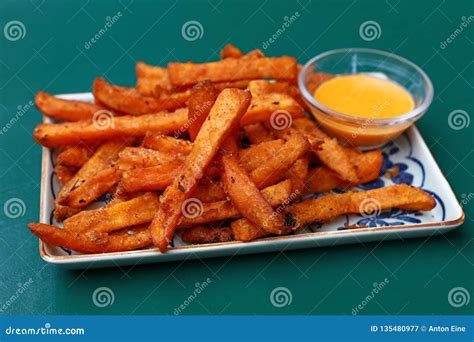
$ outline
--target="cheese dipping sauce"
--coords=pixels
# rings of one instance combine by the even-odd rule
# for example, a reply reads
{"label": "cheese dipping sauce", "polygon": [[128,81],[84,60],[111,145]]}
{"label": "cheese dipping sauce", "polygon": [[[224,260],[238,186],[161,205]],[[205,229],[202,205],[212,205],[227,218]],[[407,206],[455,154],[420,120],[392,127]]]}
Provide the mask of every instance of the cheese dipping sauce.
{"label": "cheese dipping sauce", "polygon": [[410,93],[401,86],[385,77],[375,77],[369,74],[355,74],[353,75],[347,75],[337,76],[325,82],[318,87],[314,93],[314,98],[319,102],[329,108],[340,113],[356,117],[372,119],[383,119],[396,117],[407,113],[413,110],[415,106],[414,101]]}

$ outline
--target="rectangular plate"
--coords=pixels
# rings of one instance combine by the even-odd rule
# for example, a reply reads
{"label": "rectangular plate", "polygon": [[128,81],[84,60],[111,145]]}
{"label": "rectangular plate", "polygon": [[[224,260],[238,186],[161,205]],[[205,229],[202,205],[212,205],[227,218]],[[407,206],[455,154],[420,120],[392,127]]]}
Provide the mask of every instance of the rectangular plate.
{"label": "rectangular plate", "polygon": [[[464,213],[453,192],[416,127],[413,127],[395,140],[383,147],[384,161],[381,174],[396,166],[400,169],[398,175],[390,179],[382,176],[374,182],[357,187],[361,191],[399,183],[404,183],[423,188],[436,199],[437,205],[431,212],[407,212],[396,209],[386,211],[367,217],[356,215],[344,215],[331,222],[311,225],[291,235],[265,238],[250,243],[233,242],[198,245],[189,245],[182,242],[179,233],[175,238],[172,246],[165,255],[154,249],[150,249],[125,252],[86,255],[68,251],[62,248],[45,244],[40,241],[40,255],[47,262],[69,268],[106,267],[124,265],[131,265],[180,260],[267,252],[333,245],[425,236],[447,232],[463,223]],[[59,189],[53,170],[54,151],[43,147],[42,162],[42,177],[40,219],[42,223],[57,224],[53,219],[54,199]],[[60,95],[61,98],[87,101],[93,101],[92,94],[88,93]],[[369,228],[348,229],[344,227],[354,225],[366,225]],[[100,201],[91,205],[96,207],[101,205]],[[44,122],[52,122],[46,116]],[[316,197],[321,196],[315,194],[308,197]]]}

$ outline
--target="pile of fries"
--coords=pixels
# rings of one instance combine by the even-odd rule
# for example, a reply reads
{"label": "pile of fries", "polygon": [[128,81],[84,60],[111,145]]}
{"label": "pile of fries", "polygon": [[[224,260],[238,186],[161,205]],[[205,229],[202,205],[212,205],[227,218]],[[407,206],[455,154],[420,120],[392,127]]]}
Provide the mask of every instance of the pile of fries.
{"label": "pile of fries", "polygon": [[[37,223],[29,223],[30,230],[46,243],[83,253],[102,253],[134,250],[156,246],[163,253],[172,245],[175,234],[179,233],[184,242],[195,244],[223,242],[236,240],[245,242],[268,236],[289,234],[311,223],[328,221],[344,214],[363,213],[367,202],[376,203],[376,209],[431,210],[435,205],[433,198],[423,190],[405,185],[396,185],[368,191],[350,191],[322,196],[316,199],[302,199],[307,194],[327,192],[336,189],[346,190],[378,178],[382,162],[382,152],[378,150],[363,153],[354,148],[345,147],[319,129],[315,122],[305,116],[306,106],[295,84],[299,67],[293,57],[266,57],[258,50],[243,54],[236,46],[228,45],[221,52],[221,60],[209,63],[170,63],[166,69],[138,62],[136,66],[137,81],[135,89],[113,85],[101,78],[95,80],[93,86],[94,103],[65,100],[40,92],[36,95],[36,106],[46,115],[62,123],[39,124],[34,131],[34,140],[42,145],[59,151],[55,163],[55,172],[61,189],[55,200],[54,217],[63,227]],[[110,194],[113,199],[100,209],[90,209],[89,205],[105,194]],[[316,87],[327,74],[314,79]]]}

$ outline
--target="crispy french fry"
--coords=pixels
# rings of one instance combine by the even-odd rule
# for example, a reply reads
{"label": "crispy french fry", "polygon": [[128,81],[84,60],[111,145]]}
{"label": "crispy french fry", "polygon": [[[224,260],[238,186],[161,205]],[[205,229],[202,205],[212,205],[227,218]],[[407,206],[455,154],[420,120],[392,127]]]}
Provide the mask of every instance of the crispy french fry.
{"label": "crispy french fry", "polygon": [[181,207],[186,199],[191,195],[197,184],[202,177],[206,169],[218,151],[220,143],[224,141],[232,127],[239,121],[249,105],[251,97],[250,93],[236,89],[225,89],[219,95],[207,118],[197,136],[192,149],[186,160],[185,165],[171,185],[165,190],[160,208],[150,226],[150,230],[155,246],[159,247],[162,252],[166,251],[167,247],[173,236],[179,219],[182,215]]}
{"label": "crispy french fry", "polygon": [[64,187],[73,177],[76,171],[75,169],[67,166],[59,165],[61,164],[56,164],[54,168],[54,172],[61,187]]}
{"label": "crispy french fry", "polygon": [[67,147],[61,151],[58,155],[56,159],[56,164],[66,166],[72,167],[79,168],[93,155],[95,149],[92,148],[83,144],[80,145]]}
{"label": "crispy french fry", "polygon": [[150,222],[159,207],[160,202],[158,194],[148,192],[143,195],[137,197],[130,200],[107,206],[106,207],[93,210],[83,211],[63,221],[64,229],[72,231],[88,231],[92,230],[105,233],[121,229],[127,227]]}
{"label": "crispy french fry", "polygon": [[172,86],[169,80],[168,72],[166,68],[161,67],[148,64],[141,62],[137,62],[135,69],[137,78],[160,79],[164,89],[165,88],[168,90],[172,90]]}
{"label": "crispy french fry", "polygon": [[244,56],[243,52],[238,48],[231,44],[228,44],[224,46],[224,48],[220,51],[220,55],[222,59],[231,58],[239,58],[243,56]]}
{"label": "crispy french fry", "polygon": [[175,166],[177,161],[183,162],[186,158],[183,156],[176,156],[170,153],[139,147],[125,147],[119,154],[119,158],[117,162],[118,165],[121,170],[126,170],[136,168],[144,168],[157,166],[164,165],[172,162]]}
{"label": "crispy french fry", "polygon": [[183,162],[179,160],[179,161],[161,165],[139,169],[128,170],[122,173],[122,178],[119,184],[120,190],[125,193],[130,193],[140,191],[157,191],[166,189],[173,181],[176,177],[179,169],[183,166]]}
{"label": "crispy french fry", "polygon": [[307,138],[311,146],[311,149],[324,165],[335,172],[340,178],[349,182],[354,183],[358,182],[357,172],[354,166],[351,162],[346,150],[340,145],[335,138],[331,138],[319,129],[314,122],[306,118],[293,120],[293,127],[294,127]]}
{"label": "crispy french fry", "polygon": [[197,227],[192,227],[183,231],[181,237],[183,241],[188,243],[197,244],[215,243],[233,241],[232,232],[229,227],[217,227],[199,226],[195,226]]}
{"label": "crispy french fry", "polygon": [[[156,212],[160,206],[159,196],[154,193],[149,192],[130,200],[102,208],[93,210],[83,211],[65,220],[64,225],[65,229],[73,231],[84,231],[93,230],[106,233],[118,230],[127,227],[151,222]],[[197,225],[221,221],[232,218],[237,218],[242,217],[240,213],[232,204],[231,200],[224,200],[210,203],[203,203],[200,215],[181,218],[178,225],[179,228],[185,228]],[[291,194],[291,182],[287,180],[264,189],[260,192],[264,198],[273,208],[285,202]]]}
{"label": "crispy french fry", "polygon": [[95,113],[99,112],[100,110],[104,110],[103,106],[96,104],[82,101],[66,100],[50,95],[44,92],[38,92],[35,97],[35,102],[38,109],[46,115],[53,118],[64,121],[76,121],[92,119]]}
{"label": "crispy french fry", "polygon": [[253,145],[246,149],[239,150],[239,161],[241,166],[248,172],[253,170],[259,167],[268,161],[272,157],[277,155],[285,143],[283,139],[278,139],[274,140],[268,141]]}
{"label": "crispy french fry", "polygon": [[291,200],[294,201],[304,195],[306,182],[308,175],[308,169],[310,161],[309,155],[307,154],[299,158],[286,173],[286,178],[290,180],[292,184],[292,196]]}
{"label": "crispy french fry", "polygon": [[274,139],[270,133],[261,122],[258,123],[252,124],[251,125],[243,126],[244,133],[252,144],[259,144],[265,142],[270,141]]}
{"label": "crispy french fry", "polygon": [[149,134],[144,138],[143,142],[143,146],[146,148],[153,149],[162,152],[177,154],[189,154],[192,148],[192,143],[186,140],[178,139],[171,137],[159,134]]}
{"label": "crispy french fry", "polygon": [[310,111],[305,102],[301,93],[298,88],[294,85],[284,81],[279,81],[271,82],[267,80],[253,80],[249,82],[247,89],[251,90],[252,96],[260,96],[265,94],[276,93],[280,93],[285,94],[290,96],[294,99],[307,111]]}
{"label": "crispy french fry", "polygon": [[58,202],[59,204],[75,208],[81,208],[86,206],[109,190],[120,181],[120,171],[115,167],[109,167],[100,171],[73,190]]}
{"label": "crispy french fry", "polygon": [[260,188],[273,184],[284,178],[286,172],[291,165],[308,151],[308,143],[304,137],[293,129],[285,130],[287,135],[287,140],[276,155],[272,156],[266,163],[253,170],[250,174],[251,180]]}
{"label": "crispy french fry", "polygon": [[28,226],[32,232],[44,242],[51,245],[60,246],[68,249],[87,254],[107,253],[114,252],[134,250],[147,247],[151,245],[151,238],[147,227],[130,228],[125,231],[107,235],[107,234],[94,231],[90,231],[85,233],[81,233],[58,228],[50,225],[38,223],[30,223]]}
{"label": "crispy french fry", "polygon": [[[397,208],[408,210],[427,211],[433,209],[436,205],[435,200],[427,193],[421,189],[402,184],[366,191],[327,195],[317,199],[308,199],[296,204],[290,206],[286,214],[287,222],[291,224],[287,227],[292,230],[299,229],[312,222],[320,222],[329,221],[341,215],[362,213],[368,210],[373,211],[378,211],[391,208]],[[262,229],[255,226],[248,221],[238,220],[231,224],[232,232],[235,239],[242,241],[250,241],[268,234]]]}
{"label": "crispy french fry", "polygon": [[188,103],[188,110],[189,110],[187,126],[191,141],[195,140],[202,125],[208,116],[217,98],[218,94],[214,87],[210,81],[202,81],[197,84],[191,89],[192,95]]}
{"label": "crispy french fry", "polygon": [[187,120],[187,109],[179,109],[173,113],[161,113],[142,115],[138,117],[132,116],[122,116],[111,119],[111,123],[105,127],[101,126],[89,121],[59,124],[41,124],[36,127],[33,134],[35,141],[46,147],[55,147],[67,145],[75,145],[82,142],[93,143],[116,138],[129,137],[138,137],[143,136],[148,132],[168,134],[173,132],[183,127]]}
{"label": "crispy french fry", "polygon": [[304,109],[291,97],[285,94],[271,93],[257,96],[252,98],[251,104],[245,115],[243,117],[241,121],[241,126],[244,126],[260,122],[270,122],[274,126],[279,128],[281,124],[277,121],[281,115],[280,121],[282,118],[287,122],[287,126],[289,128],[292,118],[300,118],[304,117]]}
{"label": "crispy french fry", "polygon": [[227,196],[220,183],[221,182],[217,182],[207,179],[208,178],[203,178],[196,188],[192,196],[198,199],[204,203],[220,201],[225,200]]}
{"label": "crispy french fry", "polygon": [[203,80],[209,80],[215,82],[249,79],[270,78],[294,81],[297,75],[296,61],[293,57],[286,57],[262,58],[252,58],[254,59],[242,58],[238,59],[230,58],[214,62],[201,64],[187,63],[169,63],[168,68],[171,83],[176,86],[187,86],[195,84]]}
{"label": "crispy french fry", "polygon": [[221,159],[224,170],[222,180],[226,192],[229,196],[233,204],[242,215],[252,222],[270,233],[279,233],[282,231],[278,228],[282,223],[279,216],[275,213],[270,205],[264,199],[257,187],[246,173],[240,166],[234,156],[227,156]]}
{"label": "crispy french fry", "polygon": [[354,184],[340,179],[335,173],[326,167],[318,167],[311,170],[308,175],[305,187],[305,194],[314,193],[327,192],[334,189],[347,189],[355,185],[364,184],[372,181],[378,178],[383,160],[382,154],[380,150],[376,150],[363,153],[359,153],[349,152],[351,161],[356,168],[359,182]]}
{"label": "crispy french fry", "polygon": [[94,82],[93,87],[93,93],[95,98],[108,107],[121,112],[132,115],[140,115],[164,111],[175,110],[185,105],[185,101],[181,99],[177,100],[171,96],[166,98],[159,99],[151,96],[143,96],[140,92],[133,88],[126,88],[112,85],[101,78],[97,78]]}
{"label": "crispy french fry", "polygon": [[61,221],[66,217],[70,216],[78,211],[79,209],[61,205],[62,201],[75,189],[79,187],[93,177],[99,172],[111,166],[111,165],[118,157],[120,150],[124,148],[129,142],[127,141],[118,140],[105,143],[100,146],[99,147],[91,158],[84,164],[74,176],[61,190],[57,196],[55,201],[56,205],[54,215],[57,221]]}
{"label": "crispy french fry", "polygon": [[250,60],[258,58],[263,58],[265,57],[264,53],[260,50],[258,49],[254,49],[256,50],[249,51],[248,53],[241,57],[242,59],[246,60]]}

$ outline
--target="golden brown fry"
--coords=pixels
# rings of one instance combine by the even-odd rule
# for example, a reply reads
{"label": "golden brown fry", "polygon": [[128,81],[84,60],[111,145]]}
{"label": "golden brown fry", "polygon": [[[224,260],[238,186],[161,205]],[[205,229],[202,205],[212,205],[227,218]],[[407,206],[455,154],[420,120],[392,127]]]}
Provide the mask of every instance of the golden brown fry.
{"label": "golden brown fry", "polygon": [[[378,178],[383,161],[381,150],[375,150],[363,153],[348,152],[350,157],[351,163],[353,163],[357,171],[358,179],[358,183],[350,183],[339,178],[338,175],[326,167],[318,167],[311,170],[308,175],[305,187],[305,194],[325,192],[335,189],[340,189],[345,190],[355,185],[364,184],[372,181]],[[346,152],[350,150],[347,148]]]}
{"label": "golden brown fry", "polygon": [[245,55],[243,53],[239,48],[238,48],[231,44],[228,44],[224,46],[224,48],[220,51],[220,55],[222,59],[231,58],[240,58]]}
{"label": "golden brown fry", "polygon": [[267,80],[253,80],[249,83],[247,88],[252,92],[252,96],[258,96],[266,94],[275,93],[281,93],[290,96],[298,102],[305,110],[309,112],[309,109],[301,93],[298,88],[294,85],[284,81],[279,81],[271,82]]}
{"label": "golden brown fry", "polygon": [[67,166],[59,165],[61,164],[56,164],[54,168],[54,172],[61,187],[64,187],[72,178],[76,172],[77,171],[73,168]]}
{"label": "golden brown fry", "polygon": [[93,87],[93,94],[96,99],[108,107],[121,112],[132,115],[140,115],[164,111],[175,110],[185,105],[185,101],[181,99],[177,100],[172,96],[161,99],[149,96],[144,96],[135,89],[116,86],[112,85],[101,78],[97,78],[94,82]]}
{"label": "golden brown fry", "polygon": [[307,138],[311,146],[311,149],[324,165],[335,172],[340,178],[349,182],[354,183],[358,182],[357,172],[348,155],[345,149],[339,144],[335,138],[331,138],[319,129],[314,122],[306,118],[293,120],[293,127],[294,127]]}
{"label": "golden brown fry", "polygon": [[119,189],[125,193],[130,193],[140,191],[156,191],[163,190],[173,182],[179,172],[179,169],[183,167],[183,162],[180,160],[166,164],[138,169],[129,170],[122,173],[122,178],[119,184]]}
{"label": "golden brown fry", "polygon": [[150,222],[159,207],[160,202],[157,194],[150,192],[127,201],[118,203],[114,205],[109,205],[103,208],[93,210],[83,211],[65,220],[63,223],[66,230],[75,231],[86,231],[93,230],[106,233],[127,227]]}
{"label": "golden brown fry", "polygon": [[155,150],[139,147],[126,147],[120,152],[118,161],[116,162],[121,170],[126,170],[136,168],[144,168],[158,166],[170,163],[176,164],[177,160],[183,162],[186,158],[183,156],[177,156],[167,152],[163,152]]}
{"label": "golden brown fry", "polygon": [[71,146],[67,147],[61,151],[58,155],[56,159],[56,164],[66,166],[72,167],[79,168],[93,155],[94,149],[83,144],[76,146]]}
{"label": "golden brown fry", "polygon": [[80,186],[99,172],[111,166],[118,157],[119,151],[125,147],[130,142],[120,140],[118,141],[112,141],[101,145],[94,154],[81,168],[74,176],[61,190],[57,196],[55,201],[56,205],[54,215],[57,221],[62,221],[64,218],[72,215],[78,211],[78,209],[65,206],[60,204],[72,191]]}
{"label": "golden brown fry", "polygon": [[156,79],[161,80],[163,87],[169,89],[167,90],[172,90],[172,86],[169,80],[168,72],[166,68],[161,67],[147,64],[143,62],[137,62],[135,69],[137,78],[143,78]]}
{"label": "golden brown fry", "polygon": [[103,106],[89,102],[70,100],[65,100],[48,94],[44,92],[38,92],[35,97],[35,102],[38,109],[46,115],[53,118],[64,121],[76,121],[92,119],[95,113],[105,109]]}
{"label": "golden brown fry", "polygon": [[241,166],[248,172],[249,172],[263,165],[271,158],[277,155],[285,143],[283,139],[278,139],[269,141],[250,146],[249,148],[240,150],[239,153],[239,161]]}
{"label": "golden brown fry", "polygon": [[59,204],[75,208],[81,208],[86,206],[109,190],[120,181],[120,171],[115,167],[108,167],[108,168],[101,170],[94,175],[72,191],[59,201]]}
{"label": "golden brown fry", "polygon": [[183,127],[187,120],[187,109],[179,109],[173,113],[163,113],[149,114],[136,117],[134,116],[122,116],[111,119],[110,124],[105,126],[99,125],[93,122],[87,121],[59,124],[41,124],[36,127],[33,136],[36,142],[47,147],[57,147],[67,145],[75,145],[82,142],[93,143],[116,138],[129,137],[138,137],[143,136],[148,132],[168,134],[173,132]]}
{"label": "golden brown fry", "polygon": [[242,59],[246,60],[250,60],[258,58],[262,58],[266,56],[264,54],[261,50],[257,49],[254,49],[256,50],[249,51],[248,53],[241,57]]}
{"label": "golden brown fry", "polygon": [[233,241],[232,232],[229,227],[215,227],[201,226],[197,226],[184,230],[181,236],[182,241],[193,244],[198,244],[215,243]]}
{"label": "golden brown fry", "polygon": [[308,143],[304,137],[293,129],[285,130],[287,136],[287,140],[283,146],[279,151],[277,155],[272,156],[266,163],[253,170],[250,174],[250,177],[255,184],[260,188],[273,184],[284,178],[286,172],[296,160],[303,156],[308,150]]}
{"label": "golden brown fry", "polygon": [[[391,208],[398,208],[406,210],[414,210],[425,211],[433,209],[436,205],[435,200],[427,193],[420,189],[403,184],[399,184],[373,190],[340,194],[332,194],[316,199],[308,199],[296,204],[290,206],[286,215],[286,220],[289,224],[288,228],[292,230],[299,229],[312,222],[320,222],[329,221],[341,215],[362,213],[371,214],[367,211],[375,212]],[[231,226],[234,238],[241,241],[250,241],[267,234],[264,230],[249,223],[248,221],[239,220],[233,222]]]}
{"label": "golden brown fry", "polygon": [[147,247],[151,245],[151,239],[147,226],[143,227],[131,228],[121,232],[114,233],[109,235],[95,231],[91,231],[84,233],[76,232],[58,228],[50,225],[38,223],[30,223],[28,226],[32,232],[44,242],[51,245],[60,246],[68,249],[87,254],[107,253],[134,250]]}
{"label": "golden brown fry", "polygon": [[192,94],[188,104],[188,121],[186,125],[187,126],[191,141],[194,141],[197,136],[200,129],[210,112],[212,107],[217,99],[218,93],[210,81],[202,81],[195,85],[191,90]]}
{"label": "golden brown fry", "polygon": [[214,202],[225,200],[227,196],[220,183],[215,181],[210,180],[207,178],[203,178],[196,188],[192,196],[198,199],[203,203]]}
{"label": "golden brown fry", "polygon": [[159,247],[162,252],[166,251],[167,247],[173,236],[179,219],[182,216],[181,207],[186,199],[191,195],[197,184],[202,177],[206,169],[218,151],[220,145],[225,139],[230,130],[235,126],[235,122],[239,122],[250,102],[251,96],[249,92],[243,91],[236,89],[225,89],[220,94],[210,112],[208,118],[204,123],[197,136],[191,152],[187,158],[184,166],[174,181],[164,192],[161,205],[150,227],[151,233],[155,246]]}
{"label": "golden brown fry", "polygon": [[310,158],[308,154],[305,154],[295,162],[292,166],[286,173],[286,178],[290,180],[292,184],[292,196],[291,200],[294,201],[304,195],[306,182],[308,175],[308,169],[310,161]]}
{"label": "golden brown fry", "polygon": [[253,96],[251,104],[241,121],[241,126],[244,126],[260,122],[270,122],[272,126],[278,129],[282,127],[282,123],[279,121],[283,121],[284,128],[288,128],[291,124],[292,118],[299,118],[304,117],[304,109],[291,97],[285,94],[270,93],[272,94],[265,94],[254,97]]}
{"label": "golden brown fry", "polygon": [[247,137],[252,144],[258,144],[269,141],[273,140],[273,138],[269,131],[268,131],[262,123],[256,123],[254,124],[248,125],[243,127],[244,132]]}
{"label": "golden brown fry", "polygon": [[265,230],[270,233],[281,233],[279,227],[282,223],[280,217],[275,213],[270,205],[264,199],[257,187],[243,169],[239,165],[236,158],[232,156],[227,156],[222,158],[222,162],[224,170],[222,177],[222,181],[226,192],[234,205],[244,217]]}
{"label": "golden brown fry", "polygon": [[186,140],[178,139],[171,137],[159,134],[149,134],[144,138],[143,142],[143,146],[146,148],[153,149],[162,152],[177,154],[189,154],[192,148],[192,143]]}
{"label": "golden brown fry", "polygon": [[285,57],[262,58],[255,58],[251,59],[243,58],[238,59],[230,58],[215,62],[199,64],[189,63],[169,63],[168,68],[171,83],[176,86],[187,86],[195,84],[203,80],[209,80],[214,82],[227,81],[231,81],[247,79],[272,78],[293,81],[296,79],[297,73],[296,62],[295,58],[284,56]]}

